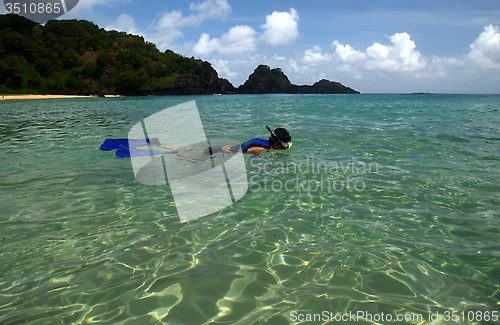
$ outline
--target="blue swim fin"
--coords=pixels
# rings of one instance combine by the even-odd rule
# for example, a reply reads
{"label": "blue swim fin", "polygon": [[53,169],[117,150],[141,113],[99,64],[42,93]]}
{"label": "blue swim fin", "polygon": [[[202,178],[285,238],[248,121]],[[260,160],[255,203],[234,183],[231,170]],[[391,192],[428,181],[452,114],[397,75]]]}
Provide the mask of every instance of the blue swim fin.
{"label": "blue swim fin", "polygon": [[156,141],[159,145],[159,141],[156,137],[152,139],[106,139],[99,149],[108,151],[110,150],[114,150],[118,149],[121,145],[129,147],[142,146],[146,145],[150,143],[156,143]]}

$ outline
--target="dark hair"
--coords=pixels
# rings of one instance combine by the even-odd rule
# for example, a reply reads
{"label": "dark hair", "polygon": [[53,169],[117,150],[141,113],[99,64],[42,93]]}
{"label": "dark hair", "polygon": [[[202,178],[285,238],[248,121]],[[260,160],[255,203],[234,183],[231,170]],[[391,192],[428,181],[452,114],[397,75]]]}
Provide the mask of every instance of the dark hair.
{"label": "dark hair", "polygon": [[[291,141],[291,137],[288,132],[285,128],[276,128],[274,131],[274,132],[279,139],[285,143],[289,142]],[[271,145],[275,142],[276,142],[271,136],[269,139]]]}

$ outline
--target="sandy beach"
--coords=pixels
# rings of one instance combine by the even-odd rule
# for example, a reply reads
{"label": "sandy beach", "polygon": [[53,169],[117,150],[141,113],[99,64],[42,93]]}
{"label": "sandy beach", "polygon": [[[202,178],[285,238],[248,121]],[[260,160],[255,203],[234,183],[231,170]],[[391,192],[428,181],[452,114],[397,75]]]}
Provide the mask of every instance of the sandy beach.
{"label": "sandy beach", "polygon": [[[39,99],[55,99],[76,98],[98,98],[98,96],[88,95],[37,95],[30,94],[26,95],[1,95],[0,100],[18,100]],[[113,97],[121,97],[121,95],[105,95],[106,98]]]}

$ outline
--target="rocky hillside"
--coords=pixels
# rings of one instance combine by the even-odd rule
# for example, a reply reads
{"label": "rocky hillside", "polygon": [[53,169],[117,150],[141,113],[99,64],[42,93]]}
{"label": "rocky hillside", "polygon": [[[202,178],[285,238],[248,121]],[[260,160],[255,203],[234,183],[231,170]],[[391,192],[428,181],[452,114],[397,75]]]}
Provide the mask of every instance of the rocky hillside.
{"label": "rocky hillside", "polygon": [[236,90],[237,93],[253,94],[276,93],[305,94],[355,94],[359,92],[343,85],[338,82],[332,82],[324,79],[315,83],[311,86],[305,85],[298,86],[291,83],[287,76],[278,68],[272,69],[268,66],[264,65],[259,65],[249,77],[247,81]]}

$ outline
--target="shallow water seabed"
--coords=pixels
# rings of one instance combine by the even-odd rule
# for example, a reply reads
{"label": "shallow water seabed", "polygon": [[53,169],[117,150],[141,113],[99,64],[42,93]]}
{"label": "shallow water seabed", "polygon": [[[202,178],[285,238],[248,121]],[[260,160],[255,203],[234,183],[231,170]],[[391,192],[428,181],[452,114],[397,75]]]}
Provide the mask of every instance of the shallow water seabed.
{"label": "shallow water seabed", "polygon": [[[0,145],[2,149],[0,188],[0,275],[0,324],[70,324],[89,323],[112,324],[294,324],[293,315],[359,313],[393,316],[390,322],[359,318],[355,323],[396,323],[396,315],[414,314],[422,317],[397,324],[433,323],[428,313],[437,313],[444,324],[447,311],[489,313],[498,311],[500,267],[499,230],[500,180],[499,150],[500,138],[498,108],[500,96],[400,95],[320,96],[287,95],[263,96],[227,96],[161,97],[106,99],[51,100],[36,102],[12,101],[0,103]],[[282,156],[265,159],[246,157],[249,191],[241,200],[219,212],[188,223],[180,223],[169,186],[144,186],[135,181],[129,159],[114,158],[114,153],[96,150],[104,138],[126,138],[128,130],[140,120],[163,109],[195,99],[208,137],[233,138],[241,142],[253,137],[268,137],[264,125],[287,127],[292,135],[294,146]],[[454,323],[499,323],[474,318]]]}

